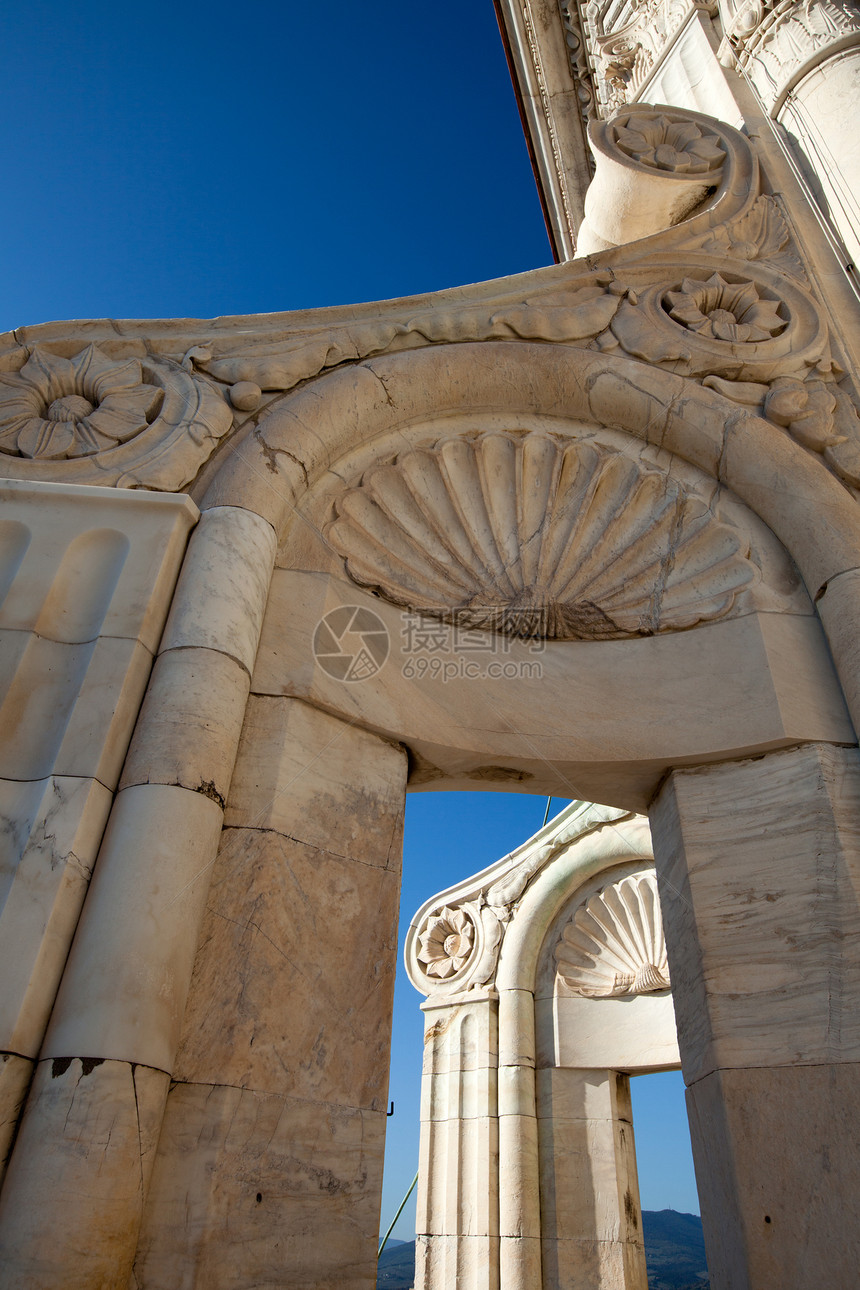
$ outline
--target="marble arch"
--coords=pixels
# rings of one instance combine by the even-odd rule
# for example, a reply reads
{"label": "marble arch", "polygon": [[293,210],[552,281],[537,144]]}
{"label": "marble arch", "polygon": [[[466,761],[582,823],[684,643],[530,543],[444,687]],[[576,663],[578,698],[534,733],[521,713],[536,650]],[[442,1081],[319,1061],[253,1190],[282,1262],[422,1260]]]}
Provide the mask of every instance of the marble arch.
{"label": "marble arch", "polygon": [[[374,1274],[403,806],[407,787],[497,785],[581,796],[650,814],[712,1273],[717,1284],[766,1286],[818,1279],[849,1285],[857,1262],[843,1227],[856,1219],[850,1134],[858,1088],[857,628],[856,419],[822,309],[779,260],[788,235],[756,186],[750,147],[734,132],[693,113],[694,140],[712,125],[725,157],[688,221],[583,261],[429,299],[327,313],[284,334],[283,318],[232,326],[129,324],[122,335],[58,323],[9,343],[1,395],[11,588],[5,602],[11,728],[32,761],[8,767],[5,787],[24,841],[9,874],[11,941],[4,1093],[12,1150],[0,1200],[1,1283],[11,1287],[369,1285]],[[641,630],[560,597],[540,636],[543,680],[419,687],[394,666],[403,602],[382,575],[349,577],[351,554],[332,526],[374,470],[434,472],[443,441],[466,446],[458,468],[514,526],[524,511],[525,454],[532,443],[564,502],[578,471],[622,483],[604,512],[598,570],[610,565],[636,517],[635,489],[672,506],[671,540],[631,582],[642,581]],[[313,635],[322,616],[347,604],[374,609],[393,654],[378,674],[350,687],[314,664]],[[60,612],[63,550],[94,527],[126,552],[111,601],[95,595],[85,631]],[[692,601],[673,599],[688,522],[715,556],[689,564]],[[520,1259],[503,1290],[534,1284],[535,1268]],[[517,531],[512,560],[521,558],[537,530]],[[513,634],[510,657],[525,663],[531,645]],[[434,568],[450,524],[436,516]],[[404,556],[407,538],[376,546]],[[728,332],[702,338],[711,317]]]}

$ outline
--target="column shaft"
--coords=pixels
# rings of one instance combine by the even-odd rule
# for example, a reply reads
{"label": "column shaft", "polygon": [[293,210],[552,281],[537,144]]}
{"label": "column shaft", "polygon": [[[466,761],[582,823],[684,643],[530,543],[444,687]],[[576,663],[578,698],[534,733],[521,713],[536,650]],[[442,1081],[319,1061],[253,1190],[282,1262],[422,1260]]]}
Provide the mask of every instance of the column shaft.
{"label": "column shaft", "polygon": [[747,761],[673,772],[651,809],[652,829],[710,1273],[716,1290],[770,1290],[777,1285],[853,1285],[860,1260],[860,1207],[856,1185],[856,1122],[860,1098],[860,769],[855,748],[809,745]]}
{"label": "column shaft", "polygon": [[396,948],[406,759],[403,749],[293,699],[251,696],[199,947],[135,1270],[136,1284],[148,1290],[206,1286],[210,1290],[262,1285],[372,1287],[375,1278]]}

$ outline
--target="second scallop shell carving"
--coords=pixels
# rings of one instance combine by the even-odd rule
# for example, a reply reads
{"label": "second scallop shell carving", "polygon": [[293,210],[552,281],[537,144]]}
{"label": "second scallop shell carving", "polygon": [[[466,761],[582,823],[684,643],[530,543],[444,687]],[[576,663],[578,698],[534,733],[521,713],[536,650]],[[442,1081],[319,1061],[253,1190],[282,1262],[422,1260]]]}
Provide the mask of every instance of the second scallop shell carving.
{"label": "second scallop shell carving", "polygon": [[359,484],[341,495],[327,538],[343,557],[352,579],[398,605],[468,627],[492,630],[519,637],[569,640],[617,638],[683,629],[728,614],[736,595],[754,577],[747,538],[741,531],[715,519],[704,500],[661,471],[594,442],[566,440],[542,433],[490,433],[474,438],[454,438],[401,454],[395,461],[368,471]]}
{"label": "second scallop shell carving", "polygon": [[646,993],[665,989],[671,986],[655,875],[651,872],[627,877],[591,896],[576,912],[573,918],[565,927],[555,953],[558,973],[569,987],[585,997],[597,998]]}

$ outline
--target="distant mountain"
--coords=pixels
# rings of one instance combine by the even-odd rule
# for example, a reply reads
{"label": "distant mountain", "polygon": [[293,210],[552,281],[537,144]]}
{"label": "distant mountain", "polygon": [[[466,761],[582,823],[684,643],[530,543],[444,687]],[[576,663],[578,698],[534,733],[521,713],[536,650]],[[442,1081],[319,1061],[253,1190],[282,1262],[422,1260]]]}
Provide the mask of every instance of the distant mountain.
{"label": "distant mountain", "polygon": [[709,1284],[701,1220],[698,1215],[684,1214],[667,1209],[659,1211],[643,1211],[642,1215],[649,1290],[706,1290]]}
{"label": "distant mountain", "polygon": [[377,1290],[411,1290],[414,1284],[415,1266],[415,1242],[400,1243],[393,1247],[390,1239],[378,1261]]}
{"label": "distant mountain", "polygon": [[[709,1284],[702,1232],[701,1220],[697,1215],[683,1214],[670,1210],[642,1212],[649,1290],[708,1290]],[[378,1264],[377,1290],[411,1290],[414,1284],[415,1242],[397,1242],[390,1238]]]}

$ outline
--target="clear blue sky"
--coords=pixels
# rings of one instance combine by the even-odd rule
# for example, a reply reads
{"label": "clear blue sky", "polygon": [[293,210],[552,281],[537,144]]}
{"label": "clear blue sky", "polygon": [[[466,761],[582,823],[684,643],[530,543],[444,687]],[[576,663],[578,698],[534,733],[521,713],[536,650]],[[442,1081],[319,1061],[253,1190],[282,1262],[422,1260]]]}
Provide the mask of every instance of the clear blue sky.
{"label": "clear blue sky", "polygon": [[[0,219],[0,329],[61,318],[210,316],[295,309],[417,293],[527,270],[550,262],[550,252],[491,0],[440,0],[422,6],[389,0],[338,6],[284,0],[132,6],[110,2],[5,4],[0,18],[3,76],[0,82],[4,187]],[[426,897],[496,860],[538,829],[545,799],[491,795],[414,796],[409,802],[403,902],[404,927]],[[636,1093],[636,1130],[644,1207],[698,1211],[678,1077],[663,1077],[661,1091]],[[383,1208],[385,1227],[415,1170],[422,1021],[417,996],[402,974],[397,993],[391,1094],[396,1104]],[[414,1204],[396,1234],[410,1238]]]}

